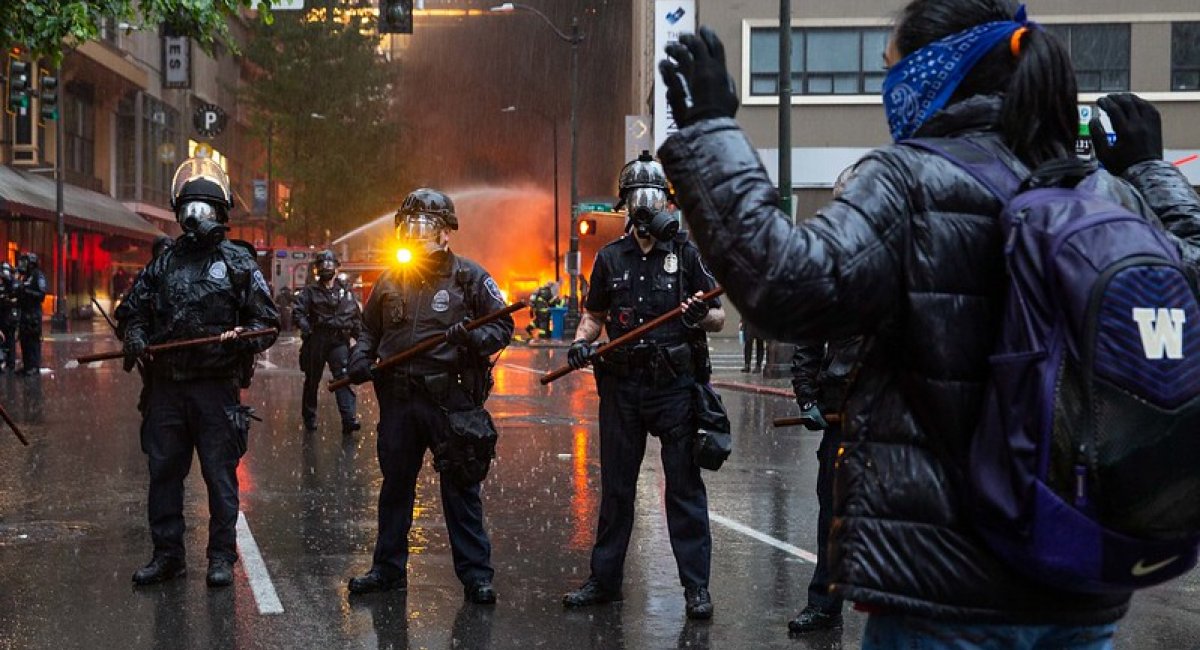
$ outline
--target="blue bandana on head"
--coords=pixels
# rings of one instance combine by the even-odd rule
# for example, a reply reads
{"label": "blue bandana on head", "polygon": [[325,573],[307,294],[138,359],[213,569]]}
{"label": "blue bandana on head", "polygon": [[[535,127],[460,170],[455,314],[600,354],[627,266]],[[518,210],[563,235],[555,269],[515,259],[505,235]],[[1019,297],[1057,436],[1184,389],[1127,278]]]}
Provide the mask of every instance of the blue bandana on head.
{"label": "blue bandana on head", "polygon": [[961,82],[979,60],[1003,40],[1010,38],[1017,29],[1031,25],[1027,20],[1025,6],[1021,5],[1012,21],[998,21],[981,24],[936,41],[908,55],[890,69],[883,84],[882,97],[891,135],[896,142],[907,139],[935,113],[944,107]]}

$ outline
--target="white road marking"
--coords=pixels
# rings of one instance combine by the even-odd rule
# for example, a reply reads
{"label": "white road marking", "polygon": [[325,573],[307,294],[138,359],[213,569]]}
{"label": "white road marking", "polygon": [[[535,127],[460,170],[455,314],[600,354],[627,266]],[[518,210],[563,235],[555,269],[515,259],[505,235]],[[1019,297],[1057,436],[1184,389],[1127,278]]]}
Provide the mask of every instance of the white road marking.
{"label": "white road marking", "polygon": [[816,555],[751,528],[731,519],[710,511],[709,516],[710,520],[757,540],[765,543],[794,556],[813,564],[818,563]]}
{"label": "white road marking", "polygon": [[238,520],[236,525],[237,535],[237,543],[245,573],[251,586],[260,614],[280,614],[284,611],[260,552],[251,532],[244,513],[239,511]]}
{"label": "white road marking", "polygon": [[[533,374],[542,375],[546,374],[551,371],[545,370],[541,370],[534,368],[505,362],[499,365],[516,370]],[[584,368],[579,371],[589,373],[593,372],[591,368]]]}

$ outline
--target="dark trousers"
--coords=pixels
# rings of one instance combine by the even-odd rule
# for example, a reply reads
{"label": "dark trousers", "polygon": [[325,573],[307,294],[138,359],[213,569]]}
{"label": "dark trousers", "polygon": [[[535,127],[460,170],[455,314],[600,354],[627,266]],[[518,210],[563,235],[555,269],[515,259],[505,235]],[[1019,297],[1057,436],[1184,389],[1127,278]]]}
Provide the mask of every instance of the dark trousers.
{"label": "dark trousers", "polygon": [[[317,413],[318,394],[325,366],[328,365],[335,380],[345,376],[349,353],[348,340],[331,332],[317,331],[307,337],[301,346],[300,355],[301,366],[305,374],[302,402],[302,415],[305,422],[315,422]],[[336,391],[335,397],[343,424],[355,422],[356,417],[356,397],[351,387],[347,386]]]}
{"label": "dark trousers", "polygon": [[665,502],[669,534],[681,583],[685,588],[708,587],[710,573],[711,543],[706,491],[699,468],[692,459],[692,444],[694,435],[692,377],[684,376],[666,386],[655,388],[648,375],[640,373],[620,378],[598,369],[601,478],[601,502],[595,543],[591,559],[591,577],[608,590],[618,590],[622,584],[624,563],[635,517],[636,485],[649,434],[660,436],[661,456],[665,478]]}
{"label": "dark trousers", "polygon": [[0,330],[3,334],[4,340],[0,347],[3,351],[3,366],[11,370],[16,369],[17,347],[17,329],[15,325],[9,324],[0,325]]}
{"label": "dark trousers", "polygon": [[756,366],[762,366],[765,350],[765,343],[764,339],[755,337],[745,336],[743,346],[744,366],[748,367],[750,366],[752,347],[755,348],[756,356]]}
{"label": "dark trousers", "polygon": [[[378,534],[373,561],[375,567],[392,576],[405,574],[409,555],[408,537],[412,524],[416,485],[426,451],[437,441],[448,439],[450,435],[448,420],[441,406],[422,390],[404,391],[407,395],[397,395],[398,388],[392,380],[382,378],[374,383],[380,408],[377,450],[379,465],[384,478],[379,497],[378,512]],[[457,578],[466,586],[493,579],[494,571],[490,563],[491,545],[484,527],[483,512],[479,483],[462,488],[444,476],[439,476],[441,499]],[[457,389],[452,389],[445,402],[446,407],[455,410],[470,407],[470,400]]]}
{"label": "dark trousers", "polygon": [[239,509],[237,468],[247,440],[236,429],[228,414],[239,404],[237,381],[233,379],[208,379],[179,382],[157,376],[148,385],[146,410],[142,426],[142,448],[148,456],[150,477],[148,513],[155,556],[184,557],[184,534],[186,527],[183,515],[184,481],[191,468],[193,449],[198,454],[203,478],[208,491],[209,523],[207,557],[237,561],[235,528]]}
{"label": "dark trousers", "polygon": [[842,608],[842,599],[832,596],[829,592],[828,542],[832,517],[832,496],[834,473],[834,466],[841,435],[841,424],[829,424],[824,431],[817,453],[818,462],[817,493],[819,507],[818,518],[818,561],[808,588],[808,604],[830,614],[840,613]]}
{"label": "dark trousers", "polygon": [[19,335],[23,368],[29,370],[41,367],[42,332],[39,312],[37,323],[23,322],[19,328]]}

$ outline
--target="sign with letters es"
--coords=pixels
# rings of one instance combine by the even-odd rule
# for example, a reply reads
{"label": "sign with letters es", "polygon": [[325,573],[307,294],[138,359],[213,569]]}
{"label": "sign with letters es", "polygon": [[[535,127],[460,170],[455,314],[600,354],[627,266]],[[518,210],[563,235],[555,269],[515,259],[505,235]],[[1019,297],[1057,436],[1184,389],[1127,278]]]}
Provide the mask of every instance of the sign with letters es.
{"label": "sign with letters es", "polygon": [[163,36],[163,63],[162,67],[163,81],[163,87],[173,89],[186,89],[191,87],[190,39],[182,36]]}
{"label": "sign with letters es", "polygon": [[227,119],[226,115],[220,107],[213,104],[203,104],[197,108],[193,116],[193,124],[197,133],[202,136],[207,138],[211,138],[215,137],[221,133],[225,127]]}
{"label": "sign with letters es", "polygon": [[660,147],[670,134],[677,130],[666,99],[666,88],[658,77],[658,63],[666,59],[664,49],[669,41],[677,41],[682,34],[696,31],[696,0],[655,0],[654,7],[654,67],[652,72],[656,77],[654,85],[654,110],[653,143],[655,151]]}

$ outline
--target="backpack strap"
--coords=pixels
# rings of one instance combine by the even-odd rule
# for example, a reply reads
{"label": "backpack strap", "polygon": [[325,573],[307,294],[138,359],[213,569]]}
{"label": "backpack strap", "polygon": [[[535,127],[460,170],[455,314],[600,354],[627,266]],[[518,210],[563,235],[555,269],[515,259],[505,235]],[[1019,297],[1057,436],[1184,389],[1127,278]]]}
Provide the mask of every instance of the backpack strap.
{"label": "backpack strap", "polygon": [[967,138],[915,138],[902,141],[902,144],[927,151],[943,157],[965,171],[989,189],[991,193],[1005,203],[1019,192],[1023,177],[996,153]]}

